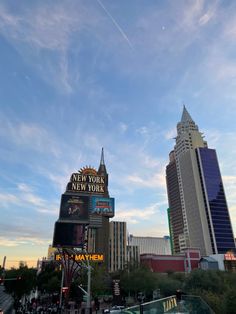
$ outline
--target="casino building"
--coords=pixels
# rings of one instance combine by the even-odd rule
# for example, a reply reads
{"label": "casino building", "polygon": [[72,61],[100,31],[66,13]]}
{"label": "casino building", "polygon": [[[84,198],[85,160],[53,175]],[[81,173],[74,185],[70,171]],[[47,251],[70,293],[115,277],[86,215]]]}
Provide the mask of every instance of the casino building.
{"label": "casino building", "polygon": [[235,251],[235,242],[225,194],[216,152],[214,149],[208,148],[207,142],[188,112],[184,106],[181,120],[177,125],[177,133],[174,149],[169,155],[170,159],[166,169],[166,176],[169,205],[168,213],[173,255],[182,252],[187,248],[199,248],[202,256],[208,256],[214,254],[224,254],[229,251]]}
{"label": "casino building", "polygon": [[104,262],[108,270],[109,258],[109,218],[114,217],[114,198],[109,198],[108,183],[108,175],[104,160],[104,152],[102,148],[100,164],[98,170],[88,167],[81,168],[78,172],[71,175],[70,180],[67,185],[66,190],[61,197],[61,201],[59,217],[55,223],[53,241],[53,247],[62,248],[68,248],[75,249],[78,251],[99,254],[104,254]]}

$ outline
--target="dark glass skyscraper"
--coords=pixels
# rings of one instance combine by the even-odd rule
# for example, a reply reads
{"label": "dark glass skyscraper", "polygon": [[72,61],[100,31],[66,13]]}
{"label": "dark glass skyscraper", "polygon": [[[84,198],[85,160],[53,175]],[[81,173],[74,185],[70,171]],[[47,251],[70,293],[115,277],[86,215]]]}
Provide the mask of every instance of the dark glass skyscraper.
{"label": "dark glass skyscraper", "polygon": [[200,176],[201,176],[201,186],[203,193],[205,209],[208,214],[207,215],[208,224],[210,232],[211,244],[214,253],[224,253],[230,250],[235,248],[234,238],[227,205],[224,189],[217,158],[216,152],[214,149],[202,148],[198,148],[196,152]]}
{"label": "dark glass skyscraper", "polygon": [[197,126],[184,106],[181,122],[177,123],[177,132],[176,143],[174,149],[170,155],[170,161],[166,169],[167,189],[168,193],[169,207],[168,214],[173,247],[173,253],[178,253],[187,247],[195,247],[201,250],[202,255],[207,255],[224,253],[230,250],[235,250],[235,242],[227,204],[218,162],[215,149],[208,149],[207,144]]}

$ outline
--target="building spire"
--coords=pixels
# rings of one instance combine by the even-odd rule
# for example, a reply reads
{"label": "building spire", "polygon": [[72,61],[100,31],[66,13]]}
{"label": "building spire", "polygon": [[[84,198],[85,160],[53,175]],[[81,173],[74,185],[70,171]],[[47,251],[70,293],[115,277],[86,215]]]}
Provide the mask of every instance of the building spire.
{"label": "building spire", "polygon": [[99,174],[107,174],[105,163],[104,158],[104,149],[102,146],[101,156],[100,163],[98,171]]}
{"label": "building spire", "polygon": [[183,106],[183,111],[181,119],[181,123],[189,122],[191,122],[189,121],[194,122],[192,118],[188,112],[184,104]]}
{"label": "building spire", "polygon": [[101,165],[105,165],[104,156],[104,148],[102,147],[101,157],[100,164]]}

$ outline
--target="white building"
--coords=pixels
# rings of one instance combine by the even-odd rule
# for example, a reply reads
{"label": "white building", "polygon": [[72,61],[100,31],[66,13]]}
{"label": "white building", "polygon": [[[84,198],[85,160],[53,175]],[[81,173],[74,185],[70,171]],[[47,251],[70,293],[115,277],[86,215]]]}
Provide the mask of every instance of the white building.
{"label": "white building", "polygon": [[152,254],[167,255],[171,255],[170,238],[168,237],[145,237],[129,235],[128,240],[128,245],[131,246],[138,246],[139,248],[139,253],[142,254]]}

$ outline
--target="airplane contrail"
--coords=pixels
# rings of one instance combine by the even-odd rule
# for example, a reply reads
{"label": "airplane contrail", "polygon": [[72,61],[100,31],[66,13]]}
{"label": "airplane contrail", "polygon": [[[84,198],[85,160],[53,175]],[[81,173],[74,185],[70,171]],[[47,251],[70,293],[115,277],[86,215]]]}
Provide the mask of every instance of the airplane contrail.
{"label": "airplane contrail", "polygon": [[111,20],[121,34],[122,36],[128,44],[129,45],[132,50],[133,48],[133,47],[129,39],[125,33],[116,21],[105,7],[100,0],[97,0],[98,3],[102,8]]}

